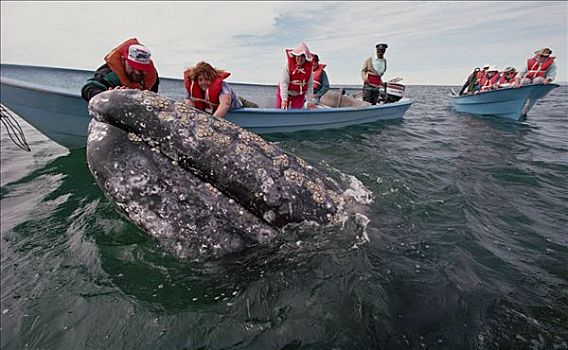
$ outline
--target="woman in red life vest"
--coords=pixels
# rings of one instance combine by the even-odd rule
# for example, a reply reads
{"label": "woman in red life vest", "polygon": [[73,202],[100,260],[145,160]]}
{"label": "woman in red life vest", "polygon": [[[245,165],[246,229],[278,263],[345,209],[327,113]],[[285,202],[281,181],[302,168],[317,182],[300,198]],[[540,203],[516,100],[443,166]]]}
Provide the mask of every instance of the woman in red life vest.
{"label": "woman in red life vest", "polygon": [[510,87],[514,86],[516,81],[517,73],[516,69],[513,67],[509,66],[501,73],[499,79],[497,83],[497,87],[499,88],[503,88]]}
{"label": "woman in red life vest", "polygon": [[522,84],[522,85],[529,84],[547,84],[553,81],[556,75],[556,70],[555,57],[550,56],[552,52],[549,48],[544,48],[535,52],[535,56],[527,60],[527,66],[522,69],[517,80],[517,85]]}
{"label": "woman in red life vest", "polygon": [[225,71],[216,69],[208,63],[203,61],[198,63],[193,67],[187,69],[184,73],[184,83],[189,97],[184,101],[188,104],[206,112],[211,113],[216,117],[222,118],[227,114],[229,110],[240,108],[242,105],[238,97],[232,88],[223,80],[229,77],[230,73]]}
{"label": "woman in red life vest", "polygon": [[481,92],[490,91],[488,90],[496,89],[496,85],[498,81],[499,77],[498,70],[496,66],[492,66],[490,67],[489,67],[484,75],[481,79],[479,83],[479,88]]}
{"label": "woman in red life vest", "polygon": [[[276,108],[285,109],[291,108],[294,109],[301,109],[304,105],[306,101],[306,96],[313,96],[313,70],[312,55],[306,44],[302,42],[295,50],[286,49],[286,62],[282,70],[282,75],[278,85],[276,100]],[[311,109],[315,108],[314,104],[308,100],[307,107]]]}

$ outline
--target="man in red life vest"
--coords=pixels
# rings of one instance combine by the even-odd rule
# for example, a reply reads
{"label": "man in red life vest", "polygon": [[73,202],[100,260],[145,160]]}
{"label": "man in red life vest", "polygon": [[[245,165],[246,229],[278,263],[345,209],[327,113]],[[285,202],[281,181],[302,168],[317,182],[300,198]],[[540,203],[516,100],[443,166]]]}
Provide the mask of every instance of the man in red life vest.
{"label": "man in red life vest", "polygon": [[548,84],[554,80],[556,75],[556,70],[555,57],[550,56],[552,52],[549,48],[544,48],[535,52],[535,56],[527,60],[527,66],[520,71],[517,80],[517,85],[536,84]]}
{"label": "man in red life vest", "polygon": [[387,68],[387,62],[384,57],[388,44],[380,43],[375,46],[375,51],[373,55],[366,59],[361,70],[361,77],[363,81],[363,100],[369,102],[373,105],[377,104],[379,99],[380,89],[382,86],[386,90],[386,84],[382,81],[382,77]]}
{"label": "man in red life vest", "polygon": [[105,63],[95,71],[94,78],[90,78],[82,88],[81,93],[82,97],[87,101],[97,94],[110,89],[121,88],[127,88],[153,91],[158,92],[159,79],[158,74],[151,59],[150,58],[151,54],[148,48],[140,44],[136,38],[131,38],[118,46],[105,56]]}
{"label": "man in red life vest", "polygon": [[314,89],[313,87],[314,94],[313,99],[313,103],[318,103],[321,98],[330,88],[329,80],[326,72],[325,71],[326,64],[321,64],[319,58],[318,54],[312,54],[313,58],[313,73]]}
{"label": "man in red life vest", "polygon": [[479,88],[481,92],[490,91],[488,90],[496,89],[497,87],[497,83],[500,77],[498,73],[498,69],[496,66],[492,66],[488,68],[486,72],[481,79],[479,83]]}
{"label": "man in red life vest", "polygon": [[517,74],[517,72],[515,68],[511,66],[508,66],[500,75],[497,84],[497,88],[502,88],[511,87],[515,85]]}
{"label": "man in red life vest", "polygon": [[489,64],[484,64],[481,69],[476,67],[473,72],[469,75],[461,89],[458,95],[468,94],[472,94],[479,90],[479,83],[484,75],[491,65]]}
{"label": "man in red life vest", "polygon": [[[306,44],[301,42],[295,50],[285,49],[287,60],[282,70],[282,74],[278,86],[276,100],[276,108],[285,109],[291,108],[294,109],[302,109],[306,101],[306,95],[311,99],[313,92],[313,68],[312,55]],[[307,107],[310,109],[316,108],[310,99],[307,103]]]}

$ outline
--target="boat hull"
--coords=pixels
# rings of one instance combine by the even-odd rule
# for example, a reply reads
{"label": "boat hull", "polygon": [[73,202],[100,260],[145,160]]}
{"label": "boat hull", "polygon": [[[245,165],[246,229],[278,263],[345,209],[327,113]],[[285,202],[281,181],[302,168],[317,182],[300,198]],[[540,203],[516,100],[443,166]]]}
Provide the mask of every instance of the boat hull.
{"label": "boat hull", "polygon": [[[30,74],[36,67],[2,65],[2,78],[0,82],[2,104],[17,114],[50,139],[67,148],[72,149],[85,147],[90,119],[87,109],[87,102],[80,97],[81,84],[88,75],[87,71],[80,71],[39,67],[37,69],[42,81],[57,81],[57,77],[67,73],[68,84],[64,88],[52,87],[42,84],[32,83],[30,77],[20,80],[16,79],[19,75]],[[271,108],[244,108],[227,113],[226,119],[242,127],[259,134],[263,134],[340,128],[352,125],[395,119],[401,119],[412,104],[411,100],[403,98],[399,102],[375,106],[292,110],[282,110]],[[251,98],[248,94],[254,91],[260,91],[259,98],[265,100],[275,95],[275,88],[268,86],[235,83],[237,93],[242,94],[247,98]],[[160,85],[161,94],[180,101],[183,97],[183,82],[179,80],[164,78]]]}
{"label": "boat hull", "polygon": [[384,105],[377,105],[364,108],[339,108],[308,110],[304,109],[300,110],[293,110],[261,109],[245,108],[232,111],[226,115],[226,119],[242,127],[259,134],[290,132],[309,130],[314,130],[335,129],[355,125],[388,120],[401,119],[406,112],[411,107],[412,102],[407,99],[403,99],[398,102]]}
{"label": "boat hull", "polygon": [[90,120],[87,110],[87,105],[86,101],[79,97],[66,94],[48,93],[36,89],[23,87],[11,84],[5,84],[4,81],[1,85],[1,102],[12,111],[19,115],[36,129],[53,141],[69,149],[73,149],[85,147],[87,138],[87,131]]}
{"label": "boat hull", "polygon": [[538,99],[542,98],[559,85],[555,84],[536,84],[534,85],[527,85],[516,88],[512,87],[489,91],[473,95],[450,96],[452,105],[456,111],[461,112],[484,116],[493,116],[515,120],[520,120],[527,114]]}

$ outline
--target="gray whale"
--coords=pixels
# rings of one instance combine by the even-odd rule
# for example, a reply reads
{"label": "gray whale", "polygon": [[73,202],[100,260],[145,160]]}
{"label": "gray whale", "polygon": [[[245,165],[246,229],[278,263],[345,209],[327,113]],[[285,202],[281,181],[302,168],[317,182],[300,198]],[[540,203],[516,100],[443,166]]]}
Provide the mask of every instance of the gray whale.
{"label": "gray whale", "polygon": [[303,160],[254,134],[228,121],[210,116],[185,104],[148,91],[126,89],[108,91],[97,95],[89,102],[89,113],[94,119],[90,122],[87,146],[87,161],[91,172],[105,194],[132,222],[157,239],[165,249],[184,259],[199,259],[222,256],[252,246],[270,241],[282,233],[284,225],[306,221],[327,224],[335,220],[343,200],[341,188]]}

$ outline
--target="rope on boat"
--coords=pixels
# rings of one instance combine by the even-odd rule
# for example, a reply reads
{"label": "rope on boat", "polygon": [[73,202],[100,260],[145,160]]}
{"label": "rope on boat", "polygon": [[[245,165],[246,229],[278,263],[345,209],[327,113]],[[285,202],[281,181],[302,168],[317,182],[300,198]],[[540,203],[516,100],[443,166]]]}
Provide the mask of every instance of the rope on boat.
{"label": "rope on boat", "polygon": [[25,151],[30,152],[31,150],[26,140],[23,130],[14,116],[4,105],[0,104],[0,119],[2,123],[6,128],[8,135],[15,145]]}

